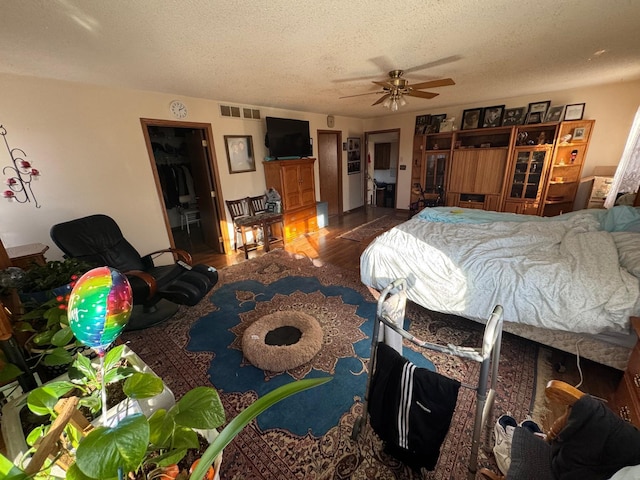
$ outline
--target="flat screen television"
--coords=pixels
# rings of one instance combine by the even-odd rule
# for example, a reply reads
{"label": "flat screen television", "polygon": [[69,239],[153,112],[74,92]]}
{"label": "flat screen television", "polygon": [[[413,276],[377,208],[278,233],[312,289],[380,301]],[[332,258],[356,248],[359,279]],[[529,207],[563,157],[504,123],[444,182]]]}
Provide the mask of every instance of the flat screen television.
{"label": "flat screen television", "polygon": [[308,121],[273,117],[266,117],[266,121],[267,133],[265,139],[265,145],[269,150],[269,155],[276,158],[291,157],[307,157],[312,155],[312,148]]}

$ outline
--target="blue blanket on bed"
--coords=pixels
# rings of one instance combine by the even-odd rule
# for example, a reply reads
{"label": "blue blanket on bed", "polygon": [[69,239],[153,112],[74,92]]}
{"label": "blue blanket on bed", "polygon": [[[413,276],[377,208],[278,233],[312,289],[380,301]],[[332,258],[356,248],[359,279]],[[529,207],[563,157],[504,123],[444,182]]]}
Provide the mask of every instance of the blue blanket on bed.
{"label": "blue blanket on bed", "polygon": [[602,230],[611,232],[618,231],[640,231],[640,209],[628,206],[616,206],[610,209],[591,209],[575,211],[554,217],[545,217],[471,209],[456,207],[440,207],[426,208],[417,214],[418,218],[432,222],[478,224],[498,222],[524,222],[568,220],[571,216],[588,214],[593,215],[600,223]]}

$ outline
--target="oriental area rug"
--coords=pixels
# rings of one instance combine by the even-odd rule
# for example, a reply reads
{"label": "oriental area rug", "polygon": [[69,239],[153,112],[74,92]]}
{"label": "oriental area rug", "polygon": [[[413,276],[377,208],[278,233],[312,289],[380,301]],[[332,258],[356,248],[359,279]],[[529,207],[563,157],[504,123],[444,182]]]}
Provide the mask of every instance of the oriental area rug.
{"label": "oriental area rug", "polygon": [[355,228],[340,235],[339,238],[360,242],[364,240],[369,239],[407,220],[406,219],[388,215],[383,216]]}
{"label": "oriental area rug", "polygon": [[[475,410],[475,391],[461,387],[449,432],[442,446],[438,463],[433,471],[415,471],[385,453],[383,444],[367,422],[355,441],[351,436],[354,423],[362,415],[376,306],[374,298],[361,283],[357,273],[276,250],[263,256],[220,270],[220,280],[207,298],[194,307],[182,307],[175,317],[161,325],[140,331],[126,332],[121,337],[167,384],[178,398],[192,388],[202,385],[214,386],[219,392],[229,421],[254,400],[275,388],[296,379],[331,376],[330,382],[286,399],[261,414],[224,450],[221,474],[222,480],[301,479],[466,479]],[[242,356],[242,333],[253,322],[270,314],[284,311],[302,312],[314,318],[321,326],[324,334],[322,347],[309,362],[284,372],[268,372],[253,366]],[[503,339],[494,417],[489,423],[491,430],[498,415],[509,412],[514,418],[523,419],[531,412],[536,391],[537,344],[505,333]],[[436,314],[409,303],[405,328],[421,339],[434,343],[477,347],[481,345],[483,326],[461,318]],[[441,353],[405,346],[404,356],[420,367],[433,369],[466,385],[477,385],[479,364]],[[480,449],[478,464],[497,471],[493,457]]]}

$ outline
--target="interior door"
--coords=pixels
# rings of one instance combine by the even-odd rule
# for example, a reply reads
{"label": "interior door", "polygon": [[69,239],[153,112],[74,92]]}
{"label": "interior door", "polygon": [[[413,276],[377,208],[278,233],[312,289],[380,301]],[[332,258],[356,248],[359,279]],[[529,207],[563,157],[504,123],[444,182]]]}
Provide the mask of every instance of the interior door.
{"label": "interior door", "polygon": [[190,129],[185,132],[185,140],[187,144],[187,151],[190,158],[197,203],[200,213],[200,219],[204,242],[210,247],[218,253],[224,253],[224,251],[220,229],[220,218],[216,200],[217,196],[213,181],[213,177],[208,159],[207,150],[207,145],[205,140],[204,131],[200,129]]}
{"label": "interior door", "polygon": [[318,152],[320,195],[320,201],[328,202],[328,216],[341,215],[343,211],[342,188],[341,147],[341,132],[327,131],[318,131]]}

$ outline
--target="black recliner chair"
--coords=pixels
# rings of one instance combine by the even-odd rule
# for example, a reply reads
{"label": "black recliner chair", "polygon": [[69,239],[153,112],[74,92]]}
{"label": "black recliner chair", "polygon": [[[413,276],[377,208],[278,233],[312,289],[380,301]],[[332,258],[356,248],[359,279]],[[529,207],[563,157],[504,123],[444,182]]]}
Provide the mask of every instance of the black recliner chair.
{"label": "black recliner chair", "polygon": [[[118,225],[110,216],[97,214],[54,225],[50,231],[51,238],[67,257],[77,258],[95,266],[109,266],[126,275],[132,287],[134,308],[126,330],[137,330],[154,325],[166,320],[175,314],[180,305],[194,306],[211,290],[218,280],[218,273],[215,268],[202,264],[192,265],[191,255],[183,250],[171,248],[153,252],[143,257],[137,251],[124,237]],[[172,253],[175,263],[172,265],[155,266],[153,259],[163,253]]]}

